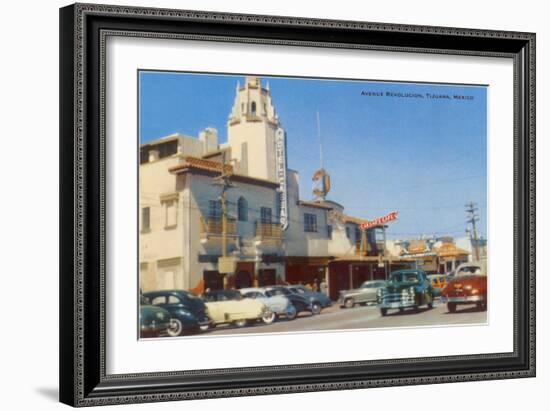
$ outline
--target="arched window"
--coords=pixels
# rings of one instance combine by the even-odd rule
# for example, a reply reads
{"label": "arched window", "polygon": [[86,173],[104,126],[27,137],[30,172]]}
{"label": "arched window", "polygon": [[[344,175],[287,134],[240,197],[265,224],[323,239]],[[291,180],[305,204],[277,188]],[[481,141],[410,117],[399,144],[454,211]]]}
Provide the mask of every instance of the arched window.
{"label": "arched window", "polygon": [[248,205],[247,201],[244,197],[240,197],[238,200],[237,204],[238,212],[238,220],[241,221],[247,221],[248,219]]}
{"label": "arched window", "polygon": [[251,114],[255,116],[256,114],[256,102],[252,102],[251,105]]}

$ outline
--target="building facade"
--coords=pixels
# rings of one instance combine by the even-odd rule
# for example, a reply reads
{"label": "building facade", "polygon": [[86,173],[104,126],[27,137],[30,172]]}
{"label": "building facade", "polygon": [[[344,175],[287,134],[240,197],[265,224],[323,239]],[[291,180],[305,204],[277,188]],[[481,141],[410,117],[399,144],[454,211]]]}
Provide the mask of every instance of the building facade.
{"label": "building facade", "polygon": [[[301,199],[299,193],[299,173],[288,167],[286,156],[286,133],[277,115],[268,85],[264,87],[258,77],[247,77],[243,85],[237,84],[235,98],[227,124],[228,143],[219,144],[217,130],[210,128],[203,129],[197,137],[175,134],[143,144],[140,148],[140,286],[143,291],[178,288],[200,293],[207,289],[230,287],[238,288],[286,283],[301,283],[317,287],[324,282],[333,298],[337,297],[339,290],[356,286],[365,280],[386,277],[389,262],[400,265],[399,256],[390,254],[378,236],[386,227],[382,225],[360,230],[365,220],[347,215],[342,205],[323,197],[312,200]],[[220,257],[230,257],[234,264],[232,272],[220,273]]]}

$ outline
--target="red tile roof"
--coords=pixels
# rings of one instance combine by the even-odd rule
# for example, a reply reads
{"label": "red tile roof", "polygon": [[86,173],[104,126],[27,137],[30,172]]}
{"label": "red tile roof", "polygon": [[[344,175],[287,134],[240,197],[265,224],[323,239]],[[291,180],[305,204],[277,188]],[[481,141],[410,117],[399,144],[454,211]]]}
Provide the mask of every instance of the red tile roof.
{"label": "red tile roof", "polygon": [[332,210],[334,207],[330,205],[324,203],[320,201],[307,201],[302,200],[298,201],[298,205],[300,205],[318,208],[329,210]]}
{"label": "red tile roof", "polygon": [[269,188],[279,188],[279,183],[268,180],[258,178],[234,173],[234,169],[232,165],[224,165],[219,162],[196,157],[190,156],[184,157],[184,161],[176,166],[169,168],[169,171],[176,174],[185,173],[201,172],[210,176],[216,176],[221,173],[224,167],[226,172],[231,175],[231,179],[234,181],[263,186]]}

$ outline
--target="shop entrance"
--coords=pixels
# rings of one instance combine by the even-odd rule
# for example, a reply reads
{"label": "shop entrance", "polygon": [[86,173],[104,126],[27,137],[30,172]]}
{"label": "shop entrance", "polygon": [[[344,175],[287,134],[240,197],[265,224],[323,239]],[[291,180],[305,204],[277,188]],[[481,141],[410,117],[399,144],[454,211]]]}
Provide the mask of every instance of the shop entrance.
{"label": "shop entrance", "polygon": [[238,262],[235,273],[235,278],[234,285],[236,289],[246,288],[254,286],[254,262]]}
{"label": "shop entrance", "polygon": [[248,288],[252,286],[252,281],[251,276],[249,272],[244,270],[242,271],[238,271],[235,278],[235,287],[238,289],[244,288]]}
{"label": "shop entrance", "polygon": [[260,269],[258,278],[260,287],[267,286],[275,285],[276,283],[276,270],[274,269]]}
{"label": "shop entrance", "polygon": [[203,273],[204,285],[204,290],[216,290],[223,289],[223,278],[218,271],[211,270],[209,271],[205,270]]}

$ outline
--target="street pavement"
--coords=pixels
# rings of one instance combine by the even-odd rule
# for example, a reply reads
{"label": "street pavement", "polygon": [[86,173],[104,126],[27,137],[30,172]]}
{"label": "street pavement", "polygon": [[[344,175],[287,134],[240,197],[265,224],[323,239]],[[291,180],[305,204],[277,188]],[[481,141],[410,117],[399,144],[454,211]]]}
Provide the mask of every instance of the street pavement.
{"label": "street pavement", "polygon": [[397,310],[389,310],[387,317],[382,317],[379,310],[376,306],[359,306],[349,309],[341,309],[337,303],[323,310],[321,314],[314,316],[308,313],[302,313],[295,320],[289,321],[283,318],[278,319],[275,323],[268,325],[259,322],[240,328],[233,325],[221,325],[205,334],[210,335],[223,335],[260,333],[295,332],[326,330],[336,330],[365,329],[393,327],[435,326],[469,324],[483,324],[487,322],[487,311],[478,311],[475,307],[467,306],[459,306],[456,313],[448,313],[445,305],[439,304],[436,300],[434,309],[420,308],[419,313],[407,308],[402,314]]}

